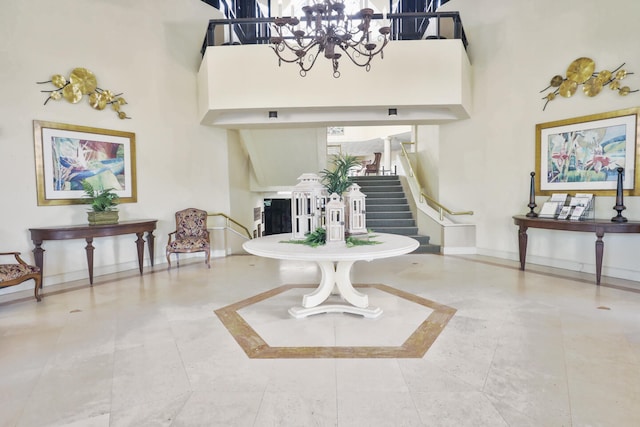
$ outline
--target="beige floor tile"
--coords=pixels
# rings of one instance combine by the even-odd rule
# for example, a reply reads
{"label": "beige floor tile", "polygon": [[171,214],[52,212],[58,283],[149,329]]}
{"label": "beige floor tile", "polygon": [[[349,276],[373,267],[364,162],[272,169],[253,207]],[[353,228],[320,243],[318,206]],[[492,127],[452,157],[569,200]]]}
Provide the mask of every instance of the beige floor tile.
{"label": "beige floor tile", "polygon": [[338,391],[338,426],[351,426],[364,427],[368,426],[387,427],[410,427],[427,425],[422,422],[414,401],[414,397],[408,392],[368,390],[350,391]]}
{"label": "beige floor tile", "polygon": [[241,426],[253,426],[263,397],[263,392],[195,391],[189,397],[171,423],[171,427],[218,427]]}
{"label": "beige floor tile", "polygon": [[100,355],[85,355],[79,354],[72,359],[56,358],[46,365],[28,398],[19,426],[79,425],[85,420],[92,420],[100,425],[105,414],[109,414],[111,407],[111,392],[113,369],[113,352]]}
{"label": "beige floor tile", "polygon": [[155,427],[171,427],[181,411],[192,394],[192,392],[188,392],[180,395],[145,402],[141,404],[136,404],[126,405],[120,408],[111,410],[110,427],[152,426]]}
{"label": "beige floor tile", "polygon": [[414,394],[414,400],[422,421],[425,426],[443,427],[447,426],[454,427],[470,427],[481,426],[504,427],[510,426],[487,397],[481,392],[467,391],[469,392],[419,392]]}
{"label": "beige floor tile", "polygon": [[113,370],[112,400],[111,405],[113,410],[120,410],[130,405],[138,405],[159,400],[164,401],[172,400],[191,391],[191,385],[178,350],[174,343],[163,340],[157,343],[143,343],[135,347],[116,350],[114,355]]}
{"label": "beige floor tile", "polygon": [[[321,277],[314,263],[276,261],[250,256],[237,256],[213,260],[210,270],[199,259],[183,261],[181,267],[166,271],[166,264],[147,269],[141,277],[135,270],[97,278],[92,288],[83,281],[45,288],[43,301],[37,304],[28,292],[0,296],[0,426],[290,426],[515,426],[640,425],[640,310],[640,283],[605,278],[598,288],[592,275],[534,266],[520,272],[516,262],[477,256],[411,255],[353,265],[353,283],[386,285],[398,292],[450,307],[452,314],[422,358],[399,352],[349,351],[364,346],[399,346],[433,309],[377,288],[365,288],[372,303],[385,311],[377,320],[336,313],[295,320],[286,313]],[[273,350],[263,359],[250,359],[215,311],[286,285],[287,289],[237,312]],[[321,350],[323,346],[343,348],[339,358],[325,354],[321,359],[287,349]]]}
{"label": "beige floor tile", "polygon": [[255,421],[254,426],[273,426],[284,427],[317,426],[322,427],[337,426],[336,390],[314,390],[310,389],[286,391],[268,391],[264,393]]}
{"label": "beige floor tile", "polygon": [[336,361],[337,383],[337,390],[341,395],[356,394],[363,392],[375,391],[399,393],[407,393],[408,389],[398,362],[396,359],[342,359]]}

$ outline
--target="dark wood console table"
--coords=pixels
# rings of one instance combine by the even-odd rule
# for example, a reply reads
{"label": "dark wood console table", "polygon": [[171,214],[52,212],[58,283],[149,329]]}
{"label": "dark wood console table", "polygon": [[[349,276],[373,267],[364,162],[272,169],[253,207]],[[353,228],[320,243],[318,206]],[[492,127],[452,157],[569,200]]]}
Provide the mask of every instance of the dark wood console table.
{"label": "dark wood console table", "polygon": [[595,249],[596,263],[596,283],[600,285],[604,246],[603,237],[605,232],[612,233],[640,233],[640,222],[634,221],[622,222],[622,223],[604,219],[577,220],[561,220],[540,218],[534,217],[532,218],[522,215],[513,216],[514,223],[519,226],[519,249],[520,269],[525,271],[525,264],[528,238],[527,233],[527,228],[535,228],[567,231],[594,232],[596,235]]}
{"label": "dark wood console table", "polygon": [[136,242],[140,275],[143,271],[144,243],[143,235],[146,231],[146,234],[151,265],[154,266],[154,237],[153,232],[156,228],[157,220],[136,220],[132,221],[122,221],[116,224],[100,225],[80,225],[45,227],[43,228],[30,228],[31,238],[35,246],[33,250],[36,265],[43,271],[43,254],[45,250],[41,247],[44,240],[60,240],[79,239],[83,238],[87,241],[86,252],[90,284],[93,285],[93,257],[94,247],[92,244],[94,237],[104,237],[128,234],[136,234],[137,238]]}

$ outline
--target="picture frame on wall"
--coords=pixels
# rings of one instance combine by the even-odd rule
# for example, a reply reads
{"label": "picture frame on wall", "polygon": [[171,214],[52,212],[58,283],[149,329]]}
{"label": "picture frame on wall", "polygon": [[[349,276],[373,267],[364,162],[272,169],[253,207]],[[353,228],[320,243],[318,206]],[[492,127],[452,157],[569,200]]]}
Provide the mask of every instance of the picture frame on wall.
{"label": "picture frame on wall", "polygon": [[615,195],[617,185],[618,167],[624,167],[623,189],[625,195],[640,195],[640,175],[636,169],[640,155],[639,141],[640,131],[638,116],[640,108],[627,109],[551,122],[536,125],[536,165],[537,195],[549,195],[555,192],[588,192],[597,195]]}
{"label": "picture frame on wall", "polygon": [[132,203],[137,201],[135,133],[35,120],[33,120],[35,159],[38,206],[83,204],[86,200],[81,182],[86,179],[96,188],[106,189],[111,187],[120,197],[120,203]]}

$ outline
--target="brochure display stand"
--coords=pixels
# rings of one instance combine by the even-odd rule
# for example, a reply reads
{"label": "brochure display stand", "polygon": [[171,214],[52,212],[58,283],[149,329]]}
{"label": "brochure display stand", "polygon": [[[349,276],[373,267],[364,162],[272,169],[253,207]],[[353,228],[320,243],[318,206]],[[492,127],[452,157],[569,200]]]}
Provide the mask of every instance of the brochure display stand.
{"label": "brochure display stand", "polygon": [[539,218],[546,218],[564,220],[581,220],[594,218],[595,199],[592,193],[576,193],[574,197],[564,193],[554,193],[543,205],[538,215]]}

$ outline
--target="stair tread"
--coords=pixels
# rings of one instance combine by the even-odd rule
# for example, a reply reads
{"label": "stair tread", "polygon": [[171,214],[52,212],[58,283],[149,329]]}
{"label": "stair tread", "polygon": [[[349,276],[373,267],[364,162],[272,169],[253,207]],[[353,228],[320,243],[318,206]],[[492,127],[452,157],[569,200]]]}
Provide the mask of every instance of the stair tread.
{"label": "stair tread", "polygon": [[360,186],[360,191],[367,196],[366,200],[367,208],[367,227],[374,232],[400,234],[413,238],[421,244],[413,253],[440,253],[440,245],[430,244],[430,237],[418,234],[418,229],[398,176],[386,176],[363,176],[353,177],[353,181]]}
{"label": "stair tread", "polygon": [[396,227],[402,224],[406,224],[401,226],[413,227],[415,226],[415,222],[413,218],[408,219],[404,218],[393,218],[371,219],[367,218],[367,226],[376,226],[376,224],[383,224],[382,226]]}
{"label": "stair tread", "polygon": [[368,220],[369,219],[375,220],[396,219],[414,219],[410,212],[397,211],[395,212],[367,212],[366,216]]}

